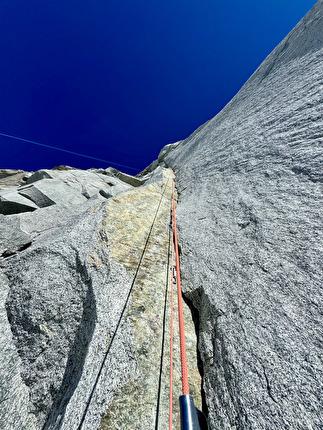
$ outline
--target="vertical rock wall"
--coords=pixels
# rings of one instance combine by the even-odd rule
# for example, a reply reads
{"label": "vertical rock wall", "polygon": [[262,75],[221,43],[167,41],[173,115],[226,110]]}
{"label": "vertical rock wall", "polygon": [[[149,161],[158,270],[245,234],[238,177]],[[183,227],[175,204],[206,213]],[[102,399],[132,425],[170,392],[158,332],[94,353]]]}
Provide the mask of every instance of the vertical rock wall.
{"label": "vertical rock wall", "polygon": [[264,62],[232,101],[214,118],[187,139],[163,150],[159,161],[174,168],[179,195],[178,217],[179,235],[183,244],[182,263],[184,291],[199,313],[199,348],[203,363],[204,382],[211,429],[320,429],[322,424],[321,407],[322,366],[321,355],[322,251],[323,82],[323,4],[320,0],[309,13]]}

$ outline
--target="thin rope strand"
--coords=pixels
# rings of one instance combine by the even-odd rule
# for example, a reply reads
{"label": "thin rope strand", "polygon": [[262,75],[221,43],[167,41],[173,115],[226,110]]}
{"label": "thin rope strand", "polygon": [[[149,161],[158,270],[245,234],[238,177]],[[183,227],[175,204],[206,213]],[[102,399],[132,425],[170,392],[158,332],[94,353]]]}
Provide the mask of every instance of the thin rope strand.
{"label": "thin rope strand", "polygon": [[[168,179],[160,198],[148,235],[138,263],[136,271],[134,275],[133,280],[126,298],[126,300],[121,313],[108,347],[107,351],[106,351],[98,373],[93,386],[89,397],[87,401],[85,409],[82,415],[80,423],[76,430],[81,430],[85,420],[95,391],[106,361],[118,332],[120,326],[132,292],[134,288],[137,278],[139,272],[141,268],[142,261],[143,261],[146,250],[149,244],[151,235],[165,192],[168,184]],[[45,423],[42,429],[43,430],[45,429],[46,423]]]}
{"label": "thin rope strand", "polygon": [[174,246],[173,223],[173,216],[172,218],[172,229],[171,238],[172,242],[171,261],[171,272],[170,276],[171,288],[171,303],[170,308],[171,312],[170,319],[170,376],[169,399],[169,430],[172,430],[172,417],[173,407],[172,403],[173,391],[173,301],[174,303],[173,296],[173,281],[174,259]]}
{"label": "thin rope strand", "polygon": [[87,155],[73,151],[57,147],[50,145],[45,144],[22,138],[16,136],[10,135],[0,132],[0,135],[9,138],[14,139],[25,142],[40,146],[59,151],[71,154],[85,158],[92,159],[98,161],[104,162],[108,164],[113,164],[113,165],[129,169],[140,172],[140,169],[135,168],[125,165],[99,158]]}
{"label": "thin rope strand", "polygon": [[182,391],[183,395],[189,395],[189,387],[188,376],[187,361],[185,341],[185,336],[184,323],[183,310],[181,290],[181,283],[180,272],[179,257],[177,235],[176,217],[175,208],[174,185],[174,176],[172,172],[172,190],[173,218],[173,222],[174,242],[174,246],[176,262],[177,284],[178,310],[179,324],[180,344],[181,362],[182,384]]}

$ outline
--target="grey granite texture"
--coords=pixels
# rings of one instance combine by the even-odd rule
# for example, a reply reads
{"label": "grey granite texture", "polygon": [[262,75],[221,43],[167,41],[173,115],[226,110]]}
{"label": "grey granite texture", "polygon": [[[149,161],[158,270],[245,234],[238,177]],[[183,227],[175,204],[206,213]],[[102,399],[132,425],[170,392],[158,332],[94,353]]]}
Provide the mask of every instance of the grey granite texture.
{"label": "grey granite texture", "polygon": [[8,215],[30,211],[34,211],[38,206],[34,202],[22,195],[17,192],[17,190],[8,189],[0,189],[0,214]]}
{"label": "grey granite texture", "polygon": [[[103,169],[91,169],[87,171],[69,168],[66,170],[61,169],[51,170],[42,170],[32,173],[18,171],[17,175],[13,171],[2,170],[4,178],[0,180],[0,214],[9,215],[35,211],[38,208],[43,208],[54,205],[61,208],[65,208],[68,215],[68,210],[74,211],[77,206],[86,206],[87,199],[100,198],[109,198],[132,188],[129,182],[128,175],[120,174],[114,169],[116,175],[110,178]],[[133,177],[133,182],[137,183],[139,180]],[[126,178],[126,182],[122,181]]]}
{"label": "grey granite texture", "polygon": [[132,186],[136,187],[140,186],[144,184],[144,180],[141,179],[124,173],[114,168],[110,167],[106,169],[102,172],[102,173],[119,179],[125,183],[127,183]]}
{"label": "grey granite texture", "polygon": [[[21,181],[7,181],[5,189],[0,190],[0,194],[19,196],[34,205],[34,212],[25,211],[0,216],[0,324],[1,328],[0,345],[0,428],[5,430],[76,428],[80,423],[104,356],[107,343],[114,329],[128,292],[131,277],[122,266],[108,259],[108,245],[100,230],[106,215],[106,201],[99,191],[117,188],[116,194],[133,188],[117,179],[113,180],[94,171],[71,170],[41,171],[30,175],[25,172],[25,176],[31,180],[25,185],[21,185]],[[116,341],[116,350],[111,352],[109,373],[113,379],[107,386],[98,384],[94,406],[82,428],[99,428],[101,418],[113,396],[113,392],[127,380],[131,367],[127,353]],[[131,351],[131,325],[126,322],[120,329],[123,344]],[[109,380],[103,377],[104,385]]]}
{"label": "grey granite texture", "polygon": [[[179,201],[177,212],[184,294],[192,309],[198,335],[199,363],[203,378],[204,405],[212,429],[321,429],[322,347],[322,266],[323,20],[323,4],[321,0],[273,52],[220,114],[200,127],[187,139],[164,148],[158,158],[137,179],[112,169],[91,169],[86,172],[68,167],[32,172],[0,170],[0,430],[83,430],[119,428],[130,430],[155,427],[158,384],[156,356],[161,359],[163,311],[158,301],[167,303],[159,293],[166,286],[170,198],[169,172],[161,167],[170,166],[175,170]],[[162,409],[158,429],[165,428],[168,413]],[[193,364],[195,346],[190,332],[188,345],[192,348],[188,355]],[[144,243],[148,243],[145,258],[141,258]],[[167,394],[161,392],[162,403],[167,404]]]}
{"label": "grey granite texture", "polygon": [[178,225],[182,251],[183,290],[198,313],[199,347],[204,373],[203,382],[211,429],[322,429],[322,267],[323,221],[322,186],[323,160],[323,1],[320,0],[314,7],[263,63],[235,97],[220,113],[191,136],[174,147],[169,147],[161,153],[162,162],[174,169],[179,196]]}
{"label": "grey granite texture", "polygon": [[[150,428],[163,429],[168,421],[168,382],[167,363],[161,368],[163,328],[166,323],[166,292],[168,272],[169,232],[171,184],[169,170],[158,167],[153,173],[142,180],[100,170],[83,171],[72,169],[41,170],[30,175],[24,172],[27,184],[21,186],[21,179],[7,182],[8,187],[0,193],[20,196],[35,205],[34,210],[9,214],[0,214],[0,430],[83,430],[120,428],[127,430]],[[194,351],[190,354],[191,388],[199,405],[200,377],[197,370],[195,329],[192,320],[187,331],[188,351]],[[179,390],[181,372],[177,372],[174,385]],[[174,411],[173,422],[178,423],[178,406]],[[186,309],[188,323],[190,311]],[[175,350],[179,348],[175,340]]]}
{"label": "grey granite texture", "polygon": [[20,223],[18,218],[10,217],[0,214],[0,257],[6,257],[15,253],[16,252],[21,250],[28,246],[31,242],[31,238],[30,235],[22,231],[20,227]]}
{"label": "grey granite texture", "polygon": [[21,170],[4,169],[0,169],[0,188],[12,187],[13,186],[23,185],[25,184],[28,177],[32,175],[32,172],[25,172]]}

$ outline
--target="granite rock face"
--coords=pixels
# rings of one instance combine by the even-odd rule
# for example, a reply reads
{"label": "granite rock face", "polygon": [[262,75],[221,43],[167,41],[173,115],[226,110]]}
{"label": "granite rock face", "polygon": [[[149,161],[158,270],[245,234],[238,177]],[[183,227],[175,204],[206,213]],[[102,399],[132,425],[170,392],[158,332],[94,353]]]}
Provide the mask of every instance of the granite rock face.
{"label": "granite rock face", "polygon": [[[189,367],[190,390],[198,406],[207,412],[211,429],[322,429],[321,402],[322,371],[321,300],[322,277],[323,55],[323,0],[321,0],[273,52],[220,114],[200,127],[187,139],[165,147],[156,160],[136,178],[111,168],[82,171],[65,166],[34,172],[0,169],[0,430],[166,429],[168,423],[169,289],[171,167],[174,171],[178,197],[177,217],[179,231],[183,293],[188,306],[184,306]],[[179,429],[178,397],[181,386],[178,337],[175,324],[174,359],[174,405],[173,428]]]}
{"label": "granite rock face", "polygon": [[322,273],[323,213],[322,194],[323,148],[323,1],[319,1],[314,7],[263,63],[231,102],[215,117],[187,139],[161,153],[162,162],[175,170],[179,196],[178,223],[182,251],[183,290],[198,313],[199,346],[204,372],[203,381],[211,429],[322,429],[322,360]]}
{"label": "granite rock face", "polygon": [[[33,174],[3,171],[0,193],[3,208],[0,227],[0,279],[1,301],[0,315],[1,325],[0,407],[0,429],[21,429],[62,428],[67,406],[78,385],[84,371],[90,378],[98,367],[108,332],[112,329],[119,307],[123,305],[122,294],[126,294],[127,284],[123,282],[128,276],[121,267],[115,267],[108,260],[108,247],[102,241],[99,230],[106,215],[105,207],[107,200],[100,191],[116,194],[133,189],[128,184],[95,171],[86,172],[71,169],[67,170],[40,171]],[[20,197],[28,202],[29,206],[20,204]],[[86,403],[87,395],[85,391],[81,400]],[[113,284],[111,277],[112,272],[117,279]],[[86,357],[91,363],[85,364]]]}
{"label": "granite rock face", "polygon": [[[170,241],[169,231],[171,182],[169,169],[158,168],[140,180],[112,169],[83,171],[72,169],[43,170],[33,173],[19,172],[19,179],[12,180],[16,172],[10,172],[10,179],[0,191],[0,196],[11,196],[2,202],[14,210],[0,214],[0,413],[0,428],[8,430],[71,429],[151,428],[164,429],[168,422],[168,369],[169,343],[165,338],[168,328],[170,311],[168,290]],[[201,380],[197,367],[196,354],[196,336],[190,310],[186,307],[188,349],[190,353],[191,388],[199,404]],[[18,206],[18,198],[25,198],[33,208]],[[179,367],[179,344],[175,341],[175,365]],[[174,386],[180,394],[180,371],[174,379]],[[174,425],[178,425],[179,413],[177,405],[174,410]]]}

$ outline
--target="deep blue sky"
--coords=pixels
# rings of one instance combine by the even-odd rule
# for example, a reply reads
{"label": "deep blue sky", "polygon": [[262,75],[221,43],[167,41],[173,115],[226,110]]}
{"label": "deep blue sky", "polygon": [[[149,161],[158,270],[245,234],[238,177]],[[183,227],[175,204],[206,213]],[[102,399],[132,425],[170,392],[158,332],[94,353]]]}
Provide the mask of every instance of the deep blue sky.
{"label": "deep blue sky", "polygon": [[[200,125],[218,113],[236,93],[264,59],[316,2],[315,0],[144,0],[27,0],[2,0],[0,6],[0,132],[36,141],[142,169],[157,157],[159,150],[165,145],[185,138]],[[0,168],[12,168],[34,170],[65,164],[80,168],[107,167],[105,163],[13,140],[0,136]]]}

